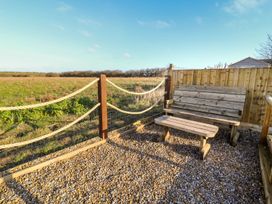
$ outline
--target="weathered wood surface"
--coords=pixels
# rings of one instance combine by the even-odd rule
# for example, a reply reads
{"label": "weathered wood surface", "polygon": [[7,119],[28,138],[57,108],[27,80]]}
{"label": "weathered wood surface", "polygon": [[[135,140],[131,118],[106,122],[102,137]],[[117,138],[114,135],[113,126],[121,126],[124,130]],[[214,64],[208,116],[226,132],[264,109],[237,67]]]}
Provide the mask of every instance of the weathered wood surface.
{"label": "weathered wood surface", "polygon": [[155,123],[159,125],[161,125],[165,127],[165,129],[164,133],[162,137],[162,141],[165,141],[170,135],[169,128],[173,128],[176,129],[195,134],[196,135],[200,136],[200,143],[199,150],[202,156],[202,159],[206,159],[205,158],[208,153],[210,149],[211,145],[207,143],[207,139],[210,138],[214,137],[218,131],[219,128],[216,126],[204,123],[188,120],[171,116],[170,116],[165,115],[155,119]]}
{"label": "weathered wood surface", "polygon": [[[172,75],[172,88],[173,90],[178,87],[190,85],[197,85],[206,86],[221,87],[223,86],[232,88],[236,87],[246,89],[246,99],[243,113],[242,118],[242,122],[252,123],[255,124],[262,125],[265,109],[264,104],[265,106],[264,94],[272,95],[272,68],[251,68],[235,69],[212,69],[190,70],[173,70]],[[228,101],[227,95],[224,100]],[[269,125],[272,126],[272,120]],[[208,97],[208,95],[204,95],[204,96]]]}
{"label": "weathered wood surface", "polygon": [[175,102],[178,103],[182,103],[193,104],[210,106],[224,108],[240,110],[243,110],[244,103],[240,102],[226,101],[222,100],[218,100],[204,99],[200,98],[182,97],[175,97]]}
{"label": "weathered wood surface", "polygon": [[224,116],[231,117],[239,121],[241,117],[244,106],[245,98],[245,90],[242,88],[215,87],[203,86],[205,87],[189,85],[191,86],[186,86],[178,88],[174,92],[173,100],[173,104],[171,107],[187,111],[191,111],[203,113],[214,114],[217,116]]}
{"label": "weathered wood surface", "polygon": [[171,95],[171,77],[169,74],[165,80],[165,88],[164,103],[164,108],[168,107],[167,106],[167,101],[170,99]]}
{"label": "weathered wood surface", "polygon": [[208,122],[216,122],[221,123],[227,125],[233,125],[238,126],[240,125],[240,121],[236,120],[238,119],[236,118],[224,116],[217,116],[213,114],[204,113],[193,111],[187,111],[179,109],[172,108],[170,109],[165,109],[163,110],[167,113],[169,113],[190,119],[194,120],[195,119],[201,118],[207,121]]}
{"label": "weathered wood surface", "polygon": [[242,95],[246,94],[246,90],[244,88],[240,88],[224,87],[219,87],[205,86],[201,86],[193,85],[195,86],[189,85],[191,86],[186,85],[184,86],[177,87],[177,90],[186,91],[196,91],[217,93],[223,93],[223,94],[227,92],[227,93],[232,94]]}
{"label": "weathered wood surface", "polygon": [[100,104],[99,117],[99,134],[102,139],[106,139],[107,138],[108,130],[108,121],[107,104],[107,88],[106,75],[100,75],[100,79],[98,85],[98,100]]}
{"label": "weathered wood surface", "polygon": [[188,110],[197,111],[205,113],[214,114],[225,116],[231,116],[229,117],[239,118],[239,117],[241,114],[239,110],[233,110],[224,108],[216,107],[205,105],[192,104],[184,103],[176,103],[172,105],[172,107],[177,108],[179,108],[183,110]]}
{"label": "weathered wood surface", "polygon": [[269,103],[267,103],[266,107],[265,116],[263,122],[262,130],[260,138],[260,143],[264,143],[268,140],[266,140],[268,134],[270,121],[271,121],[272,111],[272,105]]}
{"label": "weathered wood surface", "polygon": [[259,155],[261,171],[262,175],[262,179],[264,188],[265,194],[266,203],[272,203],[272,186],[271,182],[272,178],[271,166],[272,161],[271,160],[271,155],[266,145],[259,144]]}
{"label": "weathered wood surface", "polygon": [[160,117],[155,119],[155,123],[159,125],[160,125],[176,129],[191,133],[201,136],[206,137],[214,137],[215,135],[218,131],[218,127],[216,126],[198,122],[174,117],[170,116],[162,116]]}
{"label": "weathered wood surface", "polygon": [[271,154],[272,156],[272,135],[267,135],[267,144],[269,148]]}

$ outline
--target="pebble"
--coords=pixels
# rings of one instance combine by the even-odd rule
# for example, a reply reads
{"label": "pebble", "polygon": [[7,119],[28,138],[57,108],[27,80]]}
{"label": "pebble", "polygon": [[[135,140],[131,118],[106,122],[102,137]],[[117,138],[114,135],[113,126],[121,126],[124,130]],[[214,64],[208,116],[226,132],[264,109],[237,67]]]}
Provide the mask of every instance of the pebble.
{"label": "pebble", "polygon": [[171,136],[166,143],[156,142],[164,129],[155,125],[150,125],[140,132],[131,133],[110,141],[103,145],[89,150],[70,159],[53,164],[39,170],[0,185],[0,203],[265,203],[258,156],[258,133],[242,131],[237,147],[230,146],[228,142],[228,130],[221,130],[215,138],[209,140],[212,146],[207,158],[203,162],[198,151],[199,141],[197,136],[174,130],[171,131]]}

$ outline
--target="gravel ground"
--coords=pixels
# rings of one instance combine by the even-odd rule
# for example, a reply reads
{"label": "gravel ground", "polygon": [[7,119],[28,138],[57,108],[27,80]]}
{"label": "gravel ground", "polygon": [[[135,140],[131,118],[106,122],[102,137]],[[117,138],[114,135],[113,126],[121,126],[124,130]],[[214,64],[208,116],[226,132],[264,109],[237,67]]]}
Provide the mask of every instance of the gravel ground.
{"label": "gravel ground", "polygon": [[157,143],[158,135],[162,132],[162,128],[155,125],[147,126],[142,132],[132,133],[110,141],[106,144],[87,151],[66,161],[53,164],[40,170],[23,176],[10,182],[0,185],[0,203],[107,203],[264,203],[264,194],[261,181],[261,177],[257,149],[257,137],[256,133],[248,131],[241,132],[240,141],[236,147],[230,146],[227,141],[227,131],[221,130],[215,138],[210,140],[212,147],[205,161],[201,161],[198,148],[199,142],[197,136],[178,131],[172,131],[172,137],[165,143]]}

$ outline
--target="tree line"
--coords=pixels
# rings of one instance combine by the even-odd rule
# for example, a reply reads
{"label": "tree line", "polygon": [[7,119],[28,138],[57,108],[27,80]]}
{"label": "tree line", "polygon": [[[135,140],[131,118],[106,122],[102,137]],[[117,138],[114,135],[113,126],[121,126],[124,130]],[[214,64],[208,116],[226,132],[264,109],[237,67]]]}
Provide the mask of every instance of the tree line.
{"label": "tree line", "polygon": [[166,68],[146,68],[148,69],[130,70],[126,71],[116,70],[93,71],[80,71],[60,72],[62,73],[54,72],[43,73],[39,72],[0,72],[0,77],[97,77],[101,75],[101,74],[105,74],[109,77],[160,77],[166,74]]}

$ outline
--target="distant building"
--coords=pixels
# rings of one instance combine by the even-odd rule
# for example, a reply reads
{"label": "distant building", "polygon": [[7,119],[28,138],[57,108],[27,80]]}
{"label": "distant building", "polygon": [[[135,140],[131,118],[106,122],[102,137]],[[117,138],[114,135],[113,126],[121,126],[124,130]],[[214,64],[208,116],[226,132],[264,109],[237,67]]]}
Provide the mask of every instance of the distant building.
{"label": "distant building", "polygon": [[235,63],[229,65],[228,68],[267,68],[272,67],[272,60],[268,59],[256,59],[249,57],[247,58],[246,58],[242,60]]}

